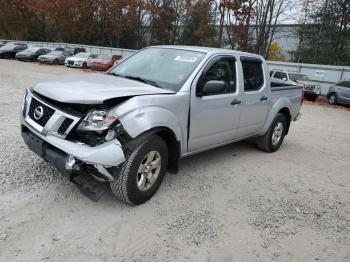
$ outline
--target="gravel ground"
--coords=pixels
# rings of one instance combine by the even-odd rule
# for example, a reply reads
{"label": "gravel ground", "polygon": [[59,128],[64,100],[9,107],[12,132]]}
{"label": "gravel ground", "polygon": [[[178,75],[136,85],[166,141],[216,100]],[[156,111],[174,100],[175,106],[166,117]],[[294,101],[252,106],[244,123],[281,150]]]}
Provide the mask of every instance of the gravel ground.
{"label": "gravel ground", "polygon": [[24,88],[53,75],[87,73],[79,70],[12,61],[0,60],[0,119],[1,123],[0,176],[0,261],[206,261],[350,261],[350,112],[340,108],[328,107],[308,103],[302,107],[303,118],[291,126],[290,133],[279,151],[272,154],[261,152],[248,142],[234,144],[184,159],[178,175],[167,175],[158,193],[146,204],[134,208],[116,201],[109,192],[96,204],[82,196],[74,186],[60,177],[59,173],[28,150],[20,138],[18,115],[20,101]]}

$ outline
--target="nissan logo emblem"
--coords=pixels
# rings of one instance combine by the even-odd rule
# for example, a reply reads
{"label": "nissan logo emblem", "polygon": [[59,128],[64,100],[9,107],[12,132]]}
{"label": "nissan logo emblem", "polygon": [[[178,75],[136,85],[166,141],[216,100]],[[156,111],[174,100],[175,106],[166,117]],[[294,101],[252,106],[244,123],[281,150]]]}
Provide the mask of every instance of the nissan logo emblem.
{"label": "nissan logo emblem", "polygon": [[35,120],[38,120],[42,118],[44,114],[44,110],[42,106],[39,106],[35,108],[34,113],[33,115]]}

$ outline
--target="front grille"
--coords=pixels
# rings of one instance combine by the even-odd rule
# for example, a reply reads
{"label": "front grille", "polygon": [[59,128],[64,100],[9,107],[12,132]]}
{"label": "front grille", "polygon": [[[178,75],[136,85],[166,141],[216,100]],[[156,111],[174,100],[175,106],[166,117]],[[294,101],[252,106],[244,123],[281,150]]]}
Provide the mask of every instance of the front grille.
{"label": "front grille", "polygon": [[305,89],[308,90],[312,90],[316,87],[312,86],[305,86]]}
{"label": "front grille", "polygon": [[70,60],[68,60],[68,65],[74,65],[74,61]]}
{"label": "front grille", "polygon": [[[49,120],[52,116],[54,114],[55,110],[51,108],[40,102],[34,98],[32,98],[29,110],[28,116],[35,122],[41,126],[44,127]],[[41,118],[36,119],[34,118],[35,109],[39,108],[40,107],[43,109]]]}
{"label": "front grille", "polygon": [[58,133],[63,135],[67,130],[73,122],[73,120],[69,118],[66,118],[61,125],[58,130]]}

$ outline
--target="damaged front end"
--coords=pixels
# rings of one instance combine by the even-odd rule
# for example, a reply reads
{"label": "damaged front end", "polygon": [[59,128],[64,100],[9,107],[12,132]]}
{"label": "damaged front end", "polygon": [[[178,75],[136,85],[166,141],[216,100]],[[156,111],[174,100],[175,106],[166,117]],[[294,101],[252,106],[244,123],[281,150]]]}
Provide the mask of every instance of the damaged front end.
{"label": "damaged front end", "polygon": [[[65,104],[51,100],[38,94],[28,89],[23,99],[21,117],[21,126],[22,136],[28,147],[38,155],[54,166],[81,190],[81,192],[92,200],[97,201],[102,195],[104,190],[93,182],[108,182],[113,181],[118,172],[118,166],[124,162],[126,157],[124,152],[123,145],[127,143],[131,139],[124,129],[119,121],[117,116],[110,114],[108,110],[108,104],[92,105],[87,105]],[[88,180],[86,174],[89,174],[94,180]],[[128,98],[123,98],[121,102],[126,100]],[[116,106],[116,100],[112,103]]]}

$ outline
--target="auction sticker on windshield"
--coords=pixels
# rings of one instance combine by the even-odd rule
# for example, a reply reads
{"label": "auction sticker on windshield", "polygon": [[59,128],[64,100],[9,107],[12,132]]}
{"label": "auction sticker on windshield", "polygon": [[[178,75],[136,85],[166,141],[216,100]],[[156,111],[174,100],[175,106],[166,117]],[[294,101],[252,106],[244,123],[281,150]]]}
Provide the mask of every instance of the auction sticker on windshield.
{"label": "auction sticker on windshield", "polygon": [[196,57],[180,56],[178,56],[173,60],[177,61],[186,62],[195,63],[193,62],[197,61],[198,58]]}

